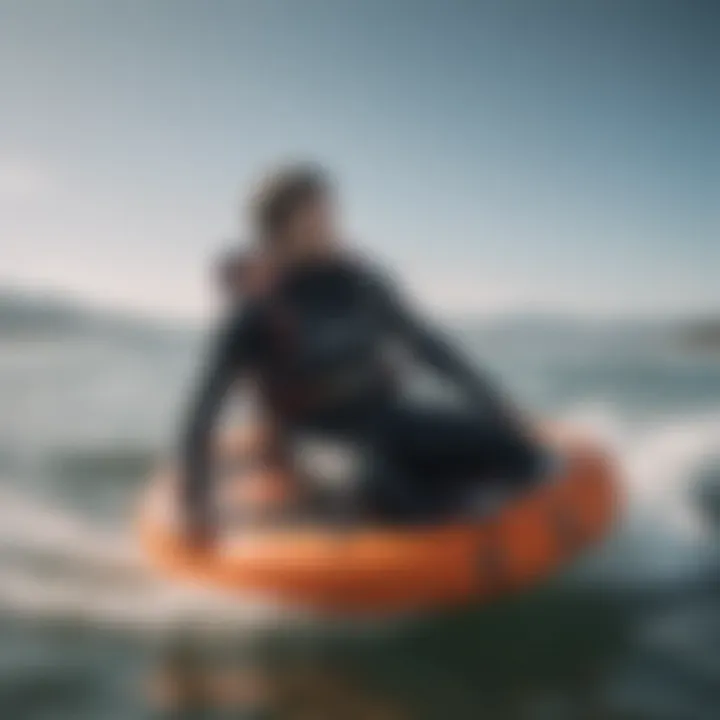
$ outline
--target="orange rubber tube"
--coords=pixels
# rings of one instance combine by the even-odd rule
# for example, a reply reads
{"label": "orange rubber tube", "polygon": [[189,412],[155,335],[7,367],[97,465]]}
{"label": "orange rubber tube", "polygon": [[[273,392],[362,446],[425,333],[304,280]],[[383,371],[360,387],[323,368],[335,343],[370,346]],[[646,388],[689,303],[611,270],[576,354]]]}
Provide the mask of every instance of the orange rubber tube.
{"label": "orange rubber tube", "polygon": [[141,506],[139,529],[141,544],[155,567],[176,577],[244,595],[259,594],[311,609],[344,613],[383,613],[427,610],[486,601],[539,583],[608,533],[619,505],[615,468],[606,455],[590,441],[557,431],[545,435],[565,459],[562,473],[513,500],[494,514],[476,522],[465,520],[451,524],[415,527],[372,527],[332,530],[317,527],[242,529],[205,550],[189,548],[173,518],[173,479],[166,474],[153,479]]}

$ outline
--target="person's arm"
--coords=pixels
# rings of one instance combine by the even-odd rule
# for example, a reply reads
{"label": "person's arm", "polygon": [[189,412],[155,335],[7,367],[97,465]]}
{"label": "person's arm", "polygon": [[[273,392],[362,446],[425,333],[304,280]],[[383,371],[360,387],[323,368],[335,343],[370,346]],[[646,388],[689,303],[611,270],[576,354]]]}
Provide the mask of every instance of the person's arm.
{"label": "person's arm", "polygon": [[241,375],[246,366],[252,350],[253,335],[250,331],[251,320],[246,312],[233,317],[221,327],[213,343],[199,383],[192,400],[182,439],[182,497],[189,534],[199,541],[209,532],[211,524],[208,481],[211,451],[212,432],[226,396],[235,379]]}
{"label": "person's arm", "polygon": [[428,321],[409,308],[396,289],[387,283],[382,283],[381,290],[383,301],[382,305],[392,325],[416,356],[459,387],[469,398],[473,404],[488,411],[498,418],[513,420],[515,416],[515,411],[495,383],[487,377],[469,360],[437,329]]}

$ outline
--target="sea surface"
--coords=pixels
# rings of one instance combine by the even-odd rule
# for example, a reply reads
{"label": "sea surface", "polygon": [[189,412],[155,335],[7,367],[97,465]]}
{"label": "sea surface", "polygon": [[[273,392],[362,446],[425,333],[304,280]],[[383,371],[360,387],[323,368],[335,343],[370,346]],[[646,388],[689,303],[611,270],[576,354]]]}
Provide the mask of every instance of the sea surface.
{"label": "sea surface", "polygon": [[526,595],[453,614],[353,624],[310,619],[259,602],[231,600],[200,587],[179,586],[148,571],[133,537],[132,518],[138,494],[157,459],[173,450],[178,424],[203,344],[202,334],[188,329],[0,298],[0,717],[10,720],[101,720],[168,717],[461,720],[495,719],[712,720],[720,715],[720,353],[690,348],[672,325],[532,317],[459,323],[453,329],[475,357],[493,372],[537,414],[585,426],[603,440],[620,461],[628,507],[614,537],[551,582]]}

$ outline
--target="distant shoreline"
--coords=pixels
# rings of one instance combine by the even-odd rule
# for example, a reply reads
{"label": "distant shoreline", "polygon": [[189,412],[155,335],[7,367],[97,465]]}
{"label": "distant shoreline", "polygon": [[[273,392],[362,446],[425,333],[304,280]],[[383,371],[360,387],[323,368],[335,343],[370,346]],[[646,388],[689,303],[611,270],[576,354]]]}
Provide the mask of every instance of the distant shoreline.
{"label": "distant shoreline", "polygon": [[35,293],[0,287],[0,338],[17,340],[62,337],[113,332],[129,334],[177,333],[185,334],[195,329],[194,323],[154,317],[145,317],[141,314],[128,311],[97,307],[90,303],[60,294],[44,293]]}

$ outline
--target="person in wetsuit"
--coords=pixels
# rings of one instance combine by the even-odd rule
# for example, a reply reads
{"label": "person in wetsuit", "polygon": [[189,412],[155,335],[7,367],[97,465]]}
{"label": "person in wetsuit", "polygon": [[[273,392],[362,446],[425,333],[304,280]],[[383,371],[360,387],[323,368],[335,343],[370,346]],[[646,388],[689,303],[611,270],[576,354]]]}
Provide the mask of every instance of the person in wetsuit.
{"label": "person in wetsuit", "polygon": [[[208,510],[209,447],[214,423],[231,386],[239,379],[253,377],[258,385],[264,407],[281,441],[291,443],[299,431],[348,440],[362,447],[368,458],[362,497],[370,513],[395,520],[427,518],[452,506],[469,482],[500,477],[513,479],[527,476],[536,458],[535,446],[523,424],[499,391],[432,326],[411,311],[394,284],[381,272],[351,252],[340,240],[335,191],[324,173],[315,167],[297,166],[278,173],[264,185],[251,206],[265,280],[231,309],[218,331],[193,403],[184,436],[185,500],[190,533],[203,537],[212,525]],[[399,345],[459,388],[465,407],[451,408],[423,405],[404,399],[401,386],[402,374],[391,348]]]}

